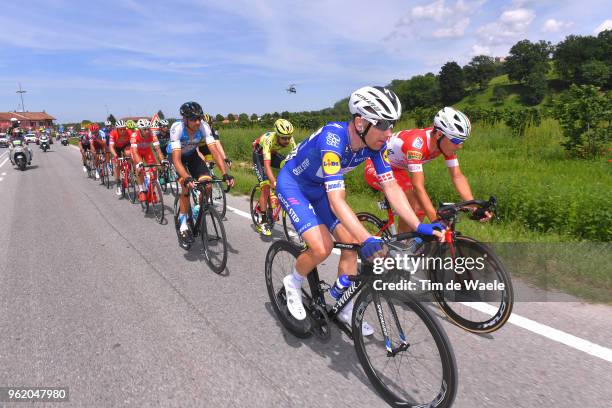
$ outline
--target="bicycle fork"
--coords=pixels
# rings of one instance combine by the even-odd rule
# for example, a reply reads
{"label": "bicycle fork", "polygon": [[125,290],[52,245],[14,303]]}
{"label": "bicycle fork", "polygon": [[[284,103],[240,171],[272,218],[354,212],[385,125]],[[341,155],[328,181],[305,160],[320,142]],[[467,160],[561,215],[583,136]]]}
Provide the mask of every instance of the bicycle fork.
{"label": "bicycle fork", "polygon": [[410,345],[407,341],[405,334],[401,325],[394,306],[391,302],[387,301],[394,323],[395,323],[400,341],[399,347],[393,348],[383,310],[380,294],[376,291],[373,292],[373,302],[375,306],[380,326],[384,337],[385,347],[387,350],[387,357],[392,357],[400,352],[408,349]]}

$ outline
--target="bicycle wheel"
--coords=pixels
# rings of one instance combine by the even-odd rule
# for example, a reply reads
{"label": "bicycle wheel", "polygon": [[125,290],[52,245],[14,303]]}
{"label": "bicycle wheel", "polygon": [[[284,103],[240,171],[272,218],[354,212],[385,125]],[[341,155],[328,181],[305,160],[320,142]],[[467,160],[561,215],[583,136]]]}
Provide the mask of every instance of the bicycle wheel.
{"label": "bicycle wheel", "polygon": [[384,230],[381,234],[381,230],[386,223],[380,219],[376,216],[370,213],[365,212],[361,212],[356,214],[358,219],[368,232],[375,236],[387,237],[391,235],[388,229]]}
{"label": "bicycle wheel", "polygon": [[137,195],[136,190],[136,181],[134,173],[129,168],[128,179],[128,188],[127,186],[128,197],[132,204],[136,202]]}
{"label": "bicycle wheel", "polygon": [[275,224],[275,220],[273,219],[270,201],[268,198],[268,203],[266,211],[266,216],[264,217],[262,213],[255,211],[255,209],[259,201],[259,198],[262,190],[259,184],[257,184],[251,189],[250,204],[250,210],[251,216],[253,223],[256,227],[260,227],[265,221],[268,225],[271,230]]}
{"label": "bicycle wheel", "polygon": [[[462,258],[475,260],[472,268],[460,268],[465,269],[461,274],[457,262],[454,270],[443,268],[447,265],[436,265],[428,270],[429,277],[432,282],[442,283],[444,290],[433,291],[434,298],[447,316],[456,324],[466,330],[479,333],[489,333],[497,330],[503,326],[511,315],[514,299],[511,277],[496,254],[487,246],[468,237],[462,236],[457,236],[453,244],[443,244],[437,245],[436,256],[442,259],[450,258],[455,259]],[[504,290],[480,290],[477,285],[495,283],[504,285]],[[461,284],[461,290],[446,290],[446,284],[452,280]]]}
{"label": "bicycle wheel", "polygon": [[211,194],[210,196],[211,202],[217,211],[217,212],[221,218],[225,218],[227,206],[226,199],[226,194],[224,189],[222,186],[221,182],[213,182],[212,185]]}
{"label": "bicycle wheel", "polygon": [[170,185],[171,193],[175,196],[177,196],[179,192],[178,176],[174,167],[175,166],[171,166],[168,171],[168,184]]}
{"label": "bicycle wheel", "polygon": [[104,184],[106,185],[107,189],[110,189],[110,176],[113,172],[112,171],[112,166],[110,163],[106,163],[106,161],[103,166],[104,176]]}
{"label": "bicycle wheel", "polygon": [[305,243],[295,229],[291,221],[284,210],[282,210],[282,221],[285,237],[287,241],[291,242],[299,247],[303,247],[306,245]]}
{"label": "bicycle wheel", "polygon": [[[455,399],[458,384],[458,376],[454,353],[445,332],[426,308],[407,294],[393,291],[385,292],[368,287],[363,290],[356,300],[352,320],[352,329],[356,351],[360,362],[366,374],[383,399],[392,406],[403,407],[450,407]],[[374,328],[374,334],[368,337],[362,336],[362,325],[365,320]],[[380,321],[385,322],[386,332],[382,329]]]}
{"label": "bicycle wheel", "polygon": [[162,189],[160,184],[156,179],[151,183],[150,187],[153,193],[152,203],[150,205],[153,209],[154,214],[157,221],[161,224],[164,219],[164,210],[163,196]]}
{"label": "bicycle wheel", "polygon": [[[160,173],[160,185],[163,192],[164,193],[166,193],[168,189],[169,183],[168,179],[169,175],[168,169],[166,166]],[[163,183],[161,183],[161,180],[163,180]]]}
{"label": "bicycle wheel", "polygon": [[292,317],[287,307],[285,291],[283,281],[284,277],[292,273],[296,258],[300,254],[301,249],[295,245],[286,241],[280,240],[274,242],[270,247],[266,255],[265,268],[265,278],[267,290],[270,298],[272,307],[282,325],[295,336],[299,338],[309,338],[312,334],[312,326],[309,318],[299,321]]}
{"label": "bicycle wheel", "polygon": [[213,206],[206,205],[199,211],[203,211],[200,224],[200,236],[202,244],[205,261],[214,272],[219,274],[226,268],[228,252],[227,244],[227,240],[224,227],[221,218]]}

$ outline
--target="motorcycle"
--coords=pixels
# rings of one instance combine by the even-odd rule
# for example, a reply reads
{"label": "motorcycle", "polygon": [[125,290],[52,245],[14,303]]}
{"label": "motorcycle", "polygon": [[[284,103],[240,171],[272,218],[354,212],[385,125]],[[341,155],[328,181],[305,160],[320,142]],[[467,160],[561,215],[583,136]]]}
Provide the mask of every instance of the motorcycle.
{"label": "motorcycle", "polygon": [[40,139],[40,148],[45,152],[50,148],[49,139],[46,135],[42,135]]}
{"label": "motorcycle", "polygon": [[25,146],[24,146],[23,142],[19,140],[14,140],[13,143],[13,147],[10,152],[11,158],[11,162],[19,168],[20,170],[25,171],[26,165],[30,163],[32,158],[32,152]]}
{"label": "motorcycle", "polygon": [[68,144],[68,138],[64,136],[61,139],[61,144],[65,146],[69,145]]}

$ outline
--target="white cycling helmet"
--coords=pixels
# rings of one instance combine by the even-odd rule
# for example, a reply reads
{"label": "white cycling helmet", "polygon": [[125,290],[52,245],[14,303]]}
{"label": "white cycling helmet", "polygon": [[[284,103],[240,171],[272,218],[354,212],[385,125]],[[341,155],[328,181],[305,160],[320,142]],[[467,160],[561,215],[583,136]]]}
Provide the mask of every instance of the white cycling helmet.
{"label": "white cycling helmet", "polygon": [[115,123],[115,127],[118,128],[125,128],[126,126],[126,122],[123,120],[119,120]]}
{"label": "white cycling helmet", "polygon": [[161,119],[160,121],[160,125],[163,127],[167,127],[169,125],[169,121],[165,119]]}
{"label": "white cycling helmet", "polygon": [[147,119],[139,119],[137,122],[137,127],[140,129],[144,129],[149,128],[151,124],[149,120]]}
{"label": "white cycling helmet", "polygon": [[386,121],[395,122],[401,117],[401,103],[396,94],[392,91],[383,87],[375,86],[376,87],[366,86],[354,91],[351,95],[349,101],[349,109],[351,114],[360,116],[375,126],[381,121]]}
{"label": "white cycling helmet", "polygon": [[107,126],[107,127],[112,125],[111,121],[107,120],[106,122],[105,120],[105,126]]}
{"label": "white cycling helmet", "polygon": [[454,144],[461,144],[469,137],[471,130],[471,125],[469,120],[465,114],[450,107],[444,107],[434,116],[434,127],[440,131]]}

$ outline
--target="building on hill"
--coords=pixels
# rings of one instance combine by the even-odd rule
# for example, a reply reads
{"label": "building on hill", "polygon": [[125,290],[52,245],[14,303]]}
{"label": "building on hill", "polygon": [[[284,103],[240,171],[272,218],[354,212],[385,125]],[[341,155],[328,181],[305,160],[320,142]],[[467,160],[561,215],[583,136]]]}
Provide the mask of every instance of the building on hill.
{"label": "building on hill", "polygon": [[495,63],[504,63],[506,61],[507,57],[495,57],[494,59]]}
{"label": "building on hill", "polygon": [[11,123],[11,118],[17,118],[20,122],[20,127],[27,130],[32,130],[41,127],[49,128],[53,126],[53,122],[56,118],[43,111],[44,112],[18,112],[15,111],[11,112],[0,112],[0,129],[5,130],[9,128]]}

